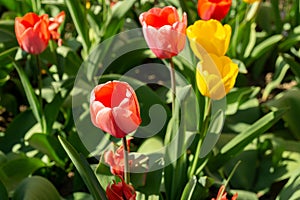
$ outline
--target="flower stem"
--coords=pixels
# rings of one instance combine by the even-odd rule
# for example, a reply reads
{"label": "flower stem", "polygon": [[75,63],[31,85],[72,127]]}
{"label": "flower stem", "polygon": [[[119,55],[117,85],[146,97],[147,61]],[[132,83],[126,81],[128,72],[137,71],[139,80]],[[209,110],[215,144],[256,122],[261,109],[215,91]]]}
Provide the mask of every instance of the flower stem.
{"label": "flower stem", "polygon": [[172,59],[172,56],[170,59],[170,73],[171,81],[172,97],[172,114],[174,114],[175,110],[175,106],[176,90],[176,83],[175,74],[174,63]]}
{"label": "flower stem", "polygon": [[42,90],[42,69],[41,67],[39,55],[36,55],[36,60],[38,71],[38,88],[39,94],[38,96],[40,107],[41,110],[40,110],[42,118],[41,124],[41,128],[43,132],[46,132],[46,125],[44,117],[43,107]]}
{"label": "flower stem", "polygon": [[123,137],[122,140],[123,145],[124,149],[123,151],[124,153],[124,178],[126,183],[129,184],[130,180],[129,162],[128,157],[128,150],[126,137]]}

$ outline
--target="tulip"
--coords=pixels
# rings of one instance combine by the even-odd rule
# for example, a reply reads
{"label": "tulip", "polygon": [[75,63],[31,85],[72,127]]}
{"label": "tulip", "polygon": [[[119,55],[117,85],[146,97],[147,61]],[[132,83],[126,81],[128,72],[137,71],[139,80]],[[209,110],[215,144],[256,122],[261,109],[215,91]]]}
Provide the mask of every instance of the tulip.
{"label": "tulip", "polygon": [[92,90],[90,98],[90,106],[91,120],[94,125],[99,128],[117,138],[123,138],[123,137],[137,129],[141,122],[140,114],[140,110],[137,98],[135,93],[128,83],[117,81],[111,81],[104,84],[101,84],[97,86]]}
{"label": "tulip", "polygon": [[64,21],[65,17],[65,12],[63,11],[61,11],[56,17],[52,18],[49,19],[49,25],[48,30],[50,31],[51,39],[57,41],[58,41],[60,47],[61,43],[60,34],[58,33],[58,29],[62,22]]}
{"label": "tulip", "polygon": [[221,20],[226,16],[229,11],[231,6],[232,0],[198,0],[198,13],[201,18],[201,19],[206,20],[215,19],[220,21]]}
{"label": "tulip", "polygon": [[183,13],[182,20],[180,21],[177,9],[171,6],[168,6],[163,8],[153,8],[146,12],[142,13],[139,17],[140,23],[142,24],[144,37],[148,45],[153,52],[157,57],[161,59],[170,58],[177,55],[178,53],[182,51],[185,45],[185,35],[187,23],[187,18],[186,13]]}
{"label": "tulip", "polygon": [[[115,154],[112,150],[110,150],[104,153],[104,161],[110,166],[110,170],[112,174],[117,175],[123,177],[124,175],[124,146],[122,145],[116,150]],[[127,143],[128,151],[129,153],[130,140],[127,140]],[[133,160],[129,160],[129,166],[131,165],[132,161]]]}
{"label": "tulip", "polygon": [[134,189],[131,185],[126,184],[122,178],[121,177],[121,182],[117,183],[114,181],[115,182],[111,185],[109,184],[106,189],[106,193],[108,200],[135,200],[136,198],[136,193]]}
{"label": "tulip", "polygon": [[209,53],[214,54],[218,56],[223,56],[227,52],[230,40],[231,34],[231,27],[225,23],[224,27],[219,21],[215,20],[210,20],[206,21],[202,20],[197,20],[194,24],[189,26],[187,29],[187,35],[189,39],[190,43],[190,45],[195,55],[199,58],[201,58],[201,52],[200,48],[202,47]]}
{"label": "tulip", "polygon": [[202,56],[202,61],[198,63],[197,67],[196,78],[198,88],[202,95],[209,97],[214,100],[218,100],[222,98],[233,88],[238,72],[238,68],[237,64],[233,63],[229,57],[223,56],[219,57],[213,54],[206,54]]}
{"label": "tulip", "polygon": [[255,2],[260,2],[262,0],[243,0],[245,3],[252,4]]}
{"label": "tulip", "polygon": [[[218,193],[217,197],[215,198],[210,199],[212,200],[228,200],[227,195],[227,193],[225,191],[225,187],[226,186],[222,185],[219,190]],[[236,192],[232,197],[232,199],[230,200],[236,200],[238,196],[238,195]]]}
{"label": "tulip", "polygon": [[43,52],[47,47],[50,38],[50,34],[48,28],[48,15],[45,14],[40,16],[34,13],[27,13],[25,16],[21,17],[16,17],[15,20],[15,31],[17,40],[21,48],[25,51],[32,54],[39,54]]}

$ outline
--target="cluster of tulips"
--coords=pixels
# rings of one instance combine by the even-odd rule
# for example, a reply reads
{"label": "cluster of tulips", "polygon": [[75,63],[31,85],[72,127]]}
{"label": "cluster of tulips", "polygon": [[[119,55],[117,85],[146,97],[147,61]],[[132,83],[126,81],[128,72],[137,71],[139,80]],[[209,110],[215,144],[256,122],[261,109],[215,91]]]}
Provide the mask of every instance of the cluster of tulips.
{"label": "cluster of tulips", "polygon": [[[197,86],[202,95],[215,100],[223,99],[229,91],[233,88],[238,72],[238,65],[225,55],[229,46],[231,35],[231,28],[228,24],[223,25],[220,21],[226,16],[230,9],[231,4],[231,0],[216,1],[208,0],[198,0],[198,12],[201,19],[187,27],[187,16],[185,12],[180,16],[176,8],[172,6],[168,6],[163,8],[153,8],[146,12],[142,13],[139,17],[145,39],[149,47],[158,59],[169,59],[171,64],[172,57],[176,56],[184,49],[186,42],[186,36],[188,37],[190,46],[195,56],[199,59],[195,76],[196,76]],[[94,125],[114,137],[123,139],[123,145],[118,148],[115,152],[111,151],[105,153],[104,158],[105,162],[111,166],[111,173],[119,177],[121,181],[110,184],[106,189],[106,194],[108,199],[136,199],[136,194],[135,190],[129,182],[128,177],[130,161],[128,159],[129,145],[126,136],[136,130],[141,123],[140,110],[138,99],[134,91],[128,83],[119,81],[112,81],[98,85],[91,91],[90,102],[90,110],[91,120]],[[65,13],[63,12],[53,18],[49,18],[46,14],[39,16],[34,13],[29,13],[22,17],[15,18],[15,31],[18,42],[22,50],[35,55],[43,52],[46,48],[50,39],[55,40],[60,46],[62,41],[58,32],[58,28],[65,18]],[[221,187],[216,199],[227,199],[224,187]],[[232,197],[232,199],[237,199],[237,194]],[[171,72],[175,67],[171,65]]]}

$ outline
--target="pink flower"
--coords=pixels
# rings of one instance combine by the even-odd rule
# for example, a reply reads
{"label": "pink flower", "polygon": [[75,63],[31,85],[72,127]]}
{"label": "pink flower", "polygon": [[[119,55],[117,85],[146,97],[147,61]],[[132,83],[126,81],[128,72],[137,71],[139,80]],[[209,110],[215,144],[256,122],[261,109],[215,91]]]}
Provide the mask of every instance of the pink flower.
{"label": "pink flower", "polygon": [[128,83],[117,81],[110,81],[106,83],[98,85],[92,90],[90,100],[90,106],[91,120],[94,125],[99,128],[117,138],[123,138],[123,137],[137,129],[141,122],[140,114],[140,110],[138,102],[136,95],[134,91]]}
{"label": "pink flower", "polygon": [[[124,147],[122,144],[115,152],[115,153],[111,150],[104,153],[104,161],[110,166],[110,170],[112,174],[117,175],[123,177],[124,175]],[[127,140],[127,143],[128,151],[129,153],[130,140]],[[133,160],[129,160],[129,166],[131,165],[132,161]]]}
{"label": "pink flower", "polygon": [[62,41],[60,37],[60,34],[58,33],[58,29],[62,22],[64,21],[65,17],[65,12],[63,11],[61,11],[56,17],[52,18],[49,19],[49,25],[48,29],[49,29],[51,35],[51,39],[56,40],[54,41],[58,41],[59,46],[61,46]]}
{"label": "pink flower", "polygon": [[182,51],[185,45],[186,35],[187,18],[186,13],[183,13],[182,21],[180,21],[177,9],[171,6],[168,6],[163,8],[153,8],[146,12],[142,13],[139,17],[140,23],[142,24],[144,37],[149,47],[158,58],[162,59],[166,58],[170,58],[177,55],[181,51]]}
{"label": "pink flower", "polygon": [[122,178],[121,177],[122,181],[118,183],[115,182],[111,185],[109,184],[106,189],[106,194],[108,198],[108,200],[135,200],[136,198],[136,193],[134,189],[131,185],[126,184]]}

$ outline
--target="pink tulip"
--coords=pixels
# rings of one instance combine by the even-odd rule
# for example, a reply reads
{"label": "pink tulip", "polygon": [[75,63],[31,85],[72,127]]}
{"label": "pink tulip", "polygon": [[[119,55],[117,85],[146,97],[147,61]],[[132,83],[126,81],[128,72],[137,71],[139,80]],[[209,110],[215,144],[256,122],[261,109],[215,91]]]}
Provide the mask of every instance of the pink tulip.
{"label": "pink tulip", "polygon": [[157,57],[161,59],[168,58],[175,56],[182,51],[185,45],[186,38],[186,34],[187,18],[186,13],[183,13],[182,21],[180,21],[177,9],[171,6],[168,6],[163,8],[153,8],[148,11],[141,14],[139,18],[141,25],[142,23],[144,37],[149,47]]}
{"label": "pink tulip", "polygon": [[90,102],[90,106],[91,120],[94,125],[99,128],[117,138],[123,138],[123,137],[137,129],[141,122],[140,114],[140,110],[137,98],[135,93],[128,83],[117,81],[111,81],[104,84],[97,85],[91,93]]}

